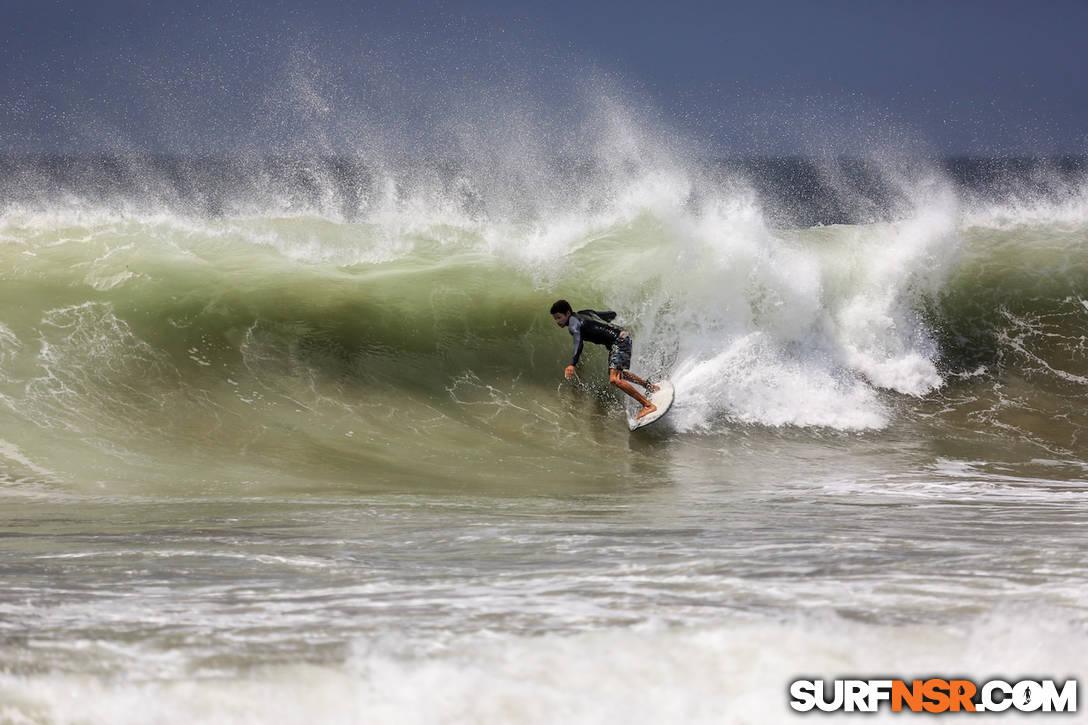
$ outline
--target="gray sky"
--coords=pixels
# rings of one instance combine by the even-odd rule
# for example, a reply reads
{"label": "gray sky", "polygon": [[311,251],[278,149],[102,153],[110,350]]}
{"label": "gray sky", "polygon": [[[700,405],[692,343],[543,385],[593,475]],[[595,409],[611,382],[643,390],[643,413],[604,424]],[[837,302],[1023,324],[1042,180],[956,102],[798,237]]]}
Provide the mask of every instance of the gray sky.
{"label": "gray sky", "polygon": [[603,135],[631,132],[638,138],[668,139],[704,154],[844,154],[881,146],[944,154],[1088,153],[1087,2],[1068,0],[1003,1],[649,2],[486,1],[402,2],[69,2],[1,0],[5,22],[0,30],[0,151],[301,151],[366,154],[470,152],[493,144],[568,152]]}

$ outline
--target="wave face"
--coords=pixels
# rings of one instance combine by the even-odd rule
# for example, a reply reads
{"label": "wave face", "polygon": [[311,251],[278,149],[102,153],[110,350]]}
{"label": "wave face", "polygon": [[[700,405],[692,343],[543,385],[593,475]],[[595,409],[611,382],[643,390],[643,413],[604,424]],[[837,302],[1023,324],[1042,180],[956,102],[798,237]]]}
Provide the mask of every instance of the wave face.
{"label": "wave face", "polygon": [[[318,159],[7,159],[0,177],[0,401],[0,722],[115,722],[312,722],[553,721],[556,707],[572,722],[786,722],[788,682],[804,675],[1070,676],[1088,667],[1088,563],[1082,553],[1088,466],[1088,188],[1080,161],[946,162],[686,161],[628,153],[621,145],[586,159],[380,162]],[[623,401],[605,382],[606,351],[588,345],[577,381],[562,379],[572,340],[547,314],[559,296],[580,307],[613,308],[634,337],[634,371],[672,377],[679,394],[672,413],[648,430],[628,433]]]}
{"label": "wave face", "polygon": [[[63,479],[183,480],[191,456],[209,457],[251,479],[270,468],[307,480],[401,480],[447,477],[452,459],[483,478],[504,476],[494,460],[561,460],[566,443],[620,413],[621,404],[604,384],[604,351],[589,351],[580,378],[589,396],[560,381],[571,340],[546,314],[553,298],[615,309],[635,337],[635,371],[672,377],[681,393],[664,429],[695,436],[747,431],[880,432],[911,426],[927,438],[1006,439],[1026,453],[1084,456],[1088,307],[1088,193],[1072,161],[1024,169],[955,162],[878,176],[880,167],[758,161],[681,166],[569,161],[541,171],[484,175],[470,165],[418,163],[399,172],[333,160],[184,161],[116,158],[8,160],[7,195],[0,224],[0,381],[9,461],[25,475],[49,473]],[[809,226],[787,223],[798,176],[811,202],[794,217],[830,209],[831,221],[849,207],[870,220]]]}

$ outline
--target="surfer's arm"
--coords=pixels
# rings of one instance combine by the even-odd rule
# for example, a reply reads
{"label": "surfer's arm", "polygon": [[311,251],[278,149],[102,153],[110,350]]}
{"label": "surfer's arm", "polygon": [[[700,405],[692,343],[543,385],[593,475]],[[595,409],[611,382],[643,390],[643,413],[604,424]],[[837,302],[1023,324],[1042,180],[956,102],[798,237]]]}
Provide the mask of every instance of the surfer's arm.
{"label": "surfer's arm", "polygon": [[573,376],[575,366],[577,365],[583,350],[583,341],[581,333],[581,322],[577,318],[572,316],[568,324],[568,328],[573,339],[574,347],[574,353],[570,363],[565,370],[565,377],[569,379]]}
{"label": "surfer's arm", "polygon": [[579,332],[574,335],[574,353],[569,366],[573,367],[577,365],[583,350],[583,341]]}
{"label": "surfer's arm", "polygon": [[599,311],[591,309],[585,309],[578,312],[579,315],[587,314],[598,318],[606,322],[610,322],[617,317],[617,313],[613,311]]}

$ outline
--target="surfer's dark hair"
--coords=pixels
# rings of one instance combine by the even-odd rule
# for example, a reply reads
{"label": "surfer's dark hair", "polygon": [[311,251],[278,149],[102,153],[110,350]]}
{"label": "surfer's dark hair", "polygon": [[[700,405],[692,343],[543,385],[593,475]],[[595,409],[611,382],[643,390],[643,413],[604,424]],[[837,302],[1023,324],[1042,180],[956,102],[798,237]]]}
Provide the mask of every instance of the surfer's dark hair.
{"label": "surfer's dark hair", "polygon": [[559,299],[551,307],[550,314],[563,313],[573,313],[573,309],[568,301],[564,299]]}

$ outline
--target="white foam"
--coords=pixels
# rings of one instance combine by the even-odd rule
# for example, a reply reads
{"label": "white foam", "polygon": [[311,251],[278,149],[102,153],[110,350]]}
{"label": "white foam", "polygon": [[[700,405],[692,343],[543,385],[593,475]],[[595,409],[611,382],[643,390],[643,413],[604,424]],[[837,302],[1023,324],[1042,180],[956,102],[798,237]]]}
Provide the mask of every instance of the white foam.
{"label": "white foam", "polygon": [[677,206],[672,212],[671,238],[661,241],[675,249],[675,267],[654,272],[662,284],[651,298],[631,299],[631,279],[618,279],[610,291],[628,307],[644,310],[636,329],[649,348],[636,346],[636,365],[658,374],[662,366],[677,385],[678,397],[672,423],[682,429],[713,426],[718,418],[767,425],[827,426],[848,431],[885,426],[888,415],[879,390],[921,396],[944,384],[935,366],[938,350],[918,311],[922,299],[938,290],[956,260],[955,202],[943,197],[924,206],[917,215],[897,223],[781,232],[766,227],[754,197],[742,191],[707,202],[698,213]]}
{"label": "white foam", "polygon": [[1082,227],[1088,223],[1088,183],[1082,182],[1079,186],[1067,187],[1062,194],[1053,194],[1048,197],[1026,195],[998,201],[976,202],[964,211],[962,218],[962,226],[992,229],[1011,229],[1020,227],[1055,226]]}
{"label": "white foam", "polygon": [[705,359],[689,359],[681,363],[674,375],[674,383],[684,392],[671,415],[672,423],[683,431],[711,426],[719,414],[735,421],[768,425],[825,426],[846,430],[878,428],[886,424],[886,413],[875,392],[861,380],[853,379],[846,373],[835,374],[824,362],[814,357],[791,358],[781,350],[777,350],[764,333],[752,333],[736,340],[718,355]]}
{"label": "white foam", "polygon": [[[811,715],[795,713],[788,707],[788,684],[797,678],[965,676],[979,682],[995,677],[1074,677],[1088,666],[1088,635],[1059,612],[1006,611],[952,624],[875,625],[829,617],[798,617],[790,621],[724,620],[717,625],[694,628],[650,624],[635,628],[532,637],[487,633],[438,642],[424,649],[396,636],[358,641],[342,663],[241,666],[165,680],[153,676],[155,658],[127,659],[128,668],[107,677],[56,672],[41,674],[0,673],[0,718],[6,722],[215,723],[493,722],[498,723],[761,723],[811,719]],[[873,721],[893,721],[903,715],[884,710]]]}

